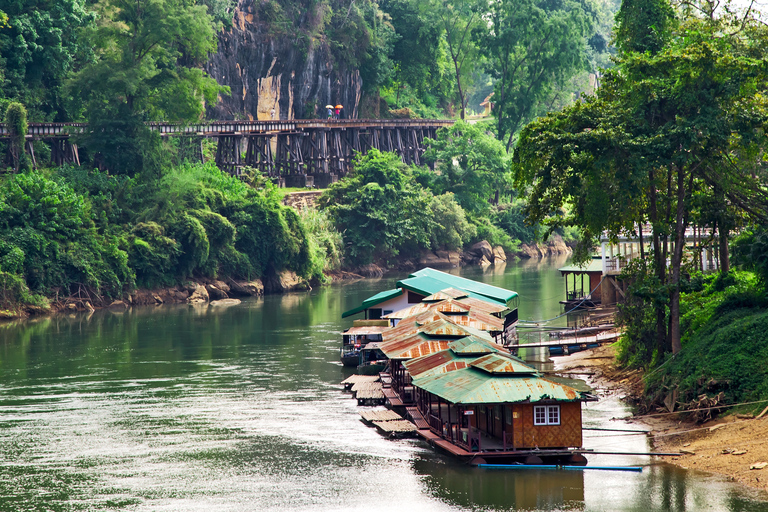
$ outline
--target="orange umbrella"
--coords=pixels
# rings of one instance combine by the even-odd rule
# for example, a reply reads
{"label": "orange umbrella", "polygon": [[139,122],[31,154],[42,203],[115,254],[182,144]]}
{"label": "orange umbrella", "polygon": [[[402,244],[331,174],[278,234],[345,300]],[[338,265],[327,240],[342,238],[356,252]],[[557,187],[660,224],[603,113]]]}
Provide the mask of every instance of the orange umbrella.
{"label": "orange umbrella", "polygon": [[342,105],[336,105],[335,108],[340,109],[344,108],[343,107]]}

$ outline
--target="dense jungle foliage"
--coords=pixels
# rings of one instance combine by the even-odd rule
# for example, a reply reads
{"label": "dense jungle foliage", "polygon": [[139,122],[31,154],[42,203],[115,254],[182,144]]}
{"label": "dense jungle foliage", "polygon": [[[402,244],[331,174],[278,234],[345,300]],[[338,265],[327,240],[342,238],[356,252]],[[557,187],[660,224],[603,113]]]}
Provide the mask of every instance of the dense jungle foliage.
{"label": "dense jungle foliage", "polygon": [[45,307],[46,301],[41,297],[64,298],[75,295],[95,303],[120,296],[136,287],[151,287],[176,284],[193,277],[252,279],[271,275],[284,269],[292,269],[305,279],[322,282],[325,264],[339,264],[339,240],[327,239],[329,230],[321,215],[305,222],[294,209],[282,206],[280,194],[268,183],[258,189],[224,174],[212,164],[182,164],[168,169],[155,180],[115,176],[82,167],[66,167],[44,172],[33,171],[7,176],[0,181],[0,309],[11,309],[19,303]]}
{"label": "dense jungle foliage", "polygon": [[[527,219],[553,227],[574,226],[580,228],[576,259],[586,261],[599,239],[615,242],[626,235],[647,243],[640,256],[625,267],[619,279],[628,285],[627,301],[620,305],[620,320],[625,327],[619,357],[624,365],[646,369],[646,407],[689,408],[764,399],[768,393],[768,376],[760,362],[768,347],[765,310],[767,304],[765,227],[768,217],[767,175],[765,161],[768,79],[768,30],[754,10],[696,1],[675,7],[665,0],[626,0],[619,10],[615,35],[617,54],[594,96],[537,119],[522,130],[514,152],[515,185],[527,191]],[[714,275],[703,275],[703,248],[719,267]],[[566,205],[570,209],[567,215],[552,215]]]}

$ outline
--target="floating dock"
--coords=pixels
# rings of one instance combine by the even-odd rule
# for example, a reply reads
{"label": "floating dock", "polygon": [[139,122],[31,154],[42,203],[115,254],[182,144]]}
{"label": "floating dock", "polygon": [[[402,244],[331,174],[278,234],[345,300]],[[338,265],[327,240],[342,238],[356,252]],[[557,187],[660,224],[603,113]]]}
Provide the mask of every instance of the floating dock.
{"label": "floating dock", "polygon": [[418,429],[415,424],[403,418],[392,410],[363,411],[361,415],[363,422],[376,428],[383,435],[390,437],[409,437],[415,435]]}

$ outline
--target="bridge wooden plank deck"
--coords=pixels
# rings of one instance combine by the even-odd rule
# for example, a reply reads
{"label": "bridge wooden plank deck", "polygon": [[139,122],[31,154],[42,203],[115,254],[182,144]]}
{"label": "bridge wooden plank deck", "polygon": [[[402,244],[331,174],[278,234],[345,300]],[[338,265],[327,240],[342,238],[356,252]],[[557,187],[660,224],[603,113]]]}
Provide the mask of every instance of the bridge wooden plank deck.
{"label": "bridge wooden plank deck", "polygon": [[[188,124],[157,122],[146,123],[150,130],[157,132],[163,137],[188,137],[194,140],[213,139],[217,140],[216,163],[219,168],[234,175],[241,175],[245,165],[257,169],[280,184],[290,186],[316,186],[325,187],[350,171],[355,152],[365,154],[372,149],[397,153],[406,164],[421,165],[424,148],[424,138],[434,138],[438,129],[451,126],[454,120],[392,119],[347,119],[339,120],[311,119],[307,120],[230,121],[214,121]],[[56,163],[79,163],[78,147],[68,139],[86,134],[88,123],[29,123],[26,146],[35,166],[32,141],[43,140],[56,144]],[[9,130],[0,122],[0,139],[9,139]]]}

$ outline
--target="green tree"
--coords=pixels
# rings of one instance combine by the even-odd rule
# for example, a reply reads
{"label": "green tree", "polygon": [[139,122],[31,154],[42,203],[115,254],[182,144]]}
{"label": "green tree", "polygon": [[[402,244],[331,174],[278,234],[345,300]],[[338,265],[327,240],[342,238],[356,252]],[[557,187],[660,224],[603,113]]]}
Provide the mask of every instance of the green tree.
{"label": "green tree", "polygon": [[[756,216],[765,217],[768,203],[760,178],[745,161],[766,143],[761,127],[768,117],[763,101],[768,60],[760,49],[767,33],[758,22],[734,24],[730,17],[718,20],[691,20],[683,25],[657,54],[628,52],[621,56],[615,69],[608,73],[596,97],[531,123],[523,131],[515,154],[517,183],[530,186],[528,211],[534,221],[546,221],[550,213],[569,203],[573,215],[551,222],[581,226],[585,249],[593,246],[598,236],[606,230],[610,235],[633,231],[635,224],[649,221],[653,227],[653,258],[657,285],[664,285],[668,299],[668,329],[658,328],[663,316],[657,317],[657,336],[661,350],[681,351],[679,303],[685,234],[693,209],[693,194],[698,190],[721,190],[725,198]],[[669,254],[669,274],[664,262]],[[669,253],[665,239],[673,244]]]}
{"label": "green tree", "polygon": [[478,56],[477,47],[472,37],[473,30],[477,27],[482,27],[483,22],[479,8],[480,4],[475,0],[429,0],[421,4],[425,12],[431,12],[439,21],[447,47],[449,56],[452,64],[459,110],[461,119],[465,119],[465,112],[469,95],[468,88]]}
{"label": "green tree", "polygon": [[350,264],[366,264],[376,261],[386,262],[400,254],[417,255],[420,250],[430,247],[430,236],[437,226],[430,208],[433,195],[416,183],[410,170],[395,153],[382,153],[377,150],[373,150],[356,160],[354,173],[328,189],[320,198],[320,207],[328,212],[343,236]]}
{"label": "green tree", "polygon": [[437,173],[429,172],[420,178],[423,184],[428,185],[435,194],[450,192],[454,194],[458,203],[470,214],[477,214],[487,212],[490,202],[498,203],[501,194],[507,192],[512,178],[510,163],[503,146],[493,135],[483,132],[480,127],[459,121],[451,127],[439,130],[435,139],[426,141],[429,147],[424,158],[435,165]]}
{"label": "green tree", "polygon": [[616,16],[616,22],[615,43],[622,52],[657,53],[662,49],[671,35],[671,28],[677,20],[673,8],[667,0],[623,0],[619,11]]}
{"label": "green tree", "polygon": [[216,46],[214,23],[205,6],[189,0],[106,0],[99,4],[100,18],[89,35],[95,50],[95,60],[76,73],[68,88],[84,108],[85,115],[91,126],[86,142],[90,150],[99,152],[104,166],[118,172],[136,172],[151,162],[151,156],[159,138],[149,133],[144,121],[170,121],[187,122],[197,120],[203,114],[206,102],[214,102],[223,89],[199,67]]}
{"label": "green tree", "polygon": [[25,146],[28,127],[27,120],[27,112],[25,106],[17,102],[13,102],[7,105],[4,117],[4,122],[10,137],[10,151],[14,164],[15,171],[19,172],[23,166],[25,154]]}
{"label": "green tree", "polygon": [[380,4],[382,9],[390,14],[393,26],[398,37],[393,47],[392,58],[396,65],[392,86],[396,88],[395,96],[399,107],[400,91],[408,86],[424,102],[429,103],[429,98],[433,97],[438,101],[448,100],[454,89],[450,69],[451,65],[449,59],[439,20],[434,12],[421,6],[419,0],[383,0]]}
{"label": "green tree", "polygon": [[497,133],[500,140],[506,140],[507,151],[511,148],[514,136],[522,126],[553,100],[555,90],[576,72],[587,68],[587,39],[593,32],[595,21],[595,7],[587,0],[501,0],[489,4],[488,11],[483,18],[488,20],[488,26],[480,26],[475,32],[475,37],[489,63],[488,67],[495,80],[493,103],[493,112],[496,117]]}
{"label": "green tree", "polygon": [[93,23],[95,16],[85,0],[0,0],[0,11],[4,12],[5,18],[0,17],[0,69],[2,73],[1,97],[8,101],[18,101],[26,105],[32,119],[39,121],[70,121],[65,105],[66,99],[62,86],[68,74],[88,61],[91,56],[90,44],[80,37],[82,29]]}

